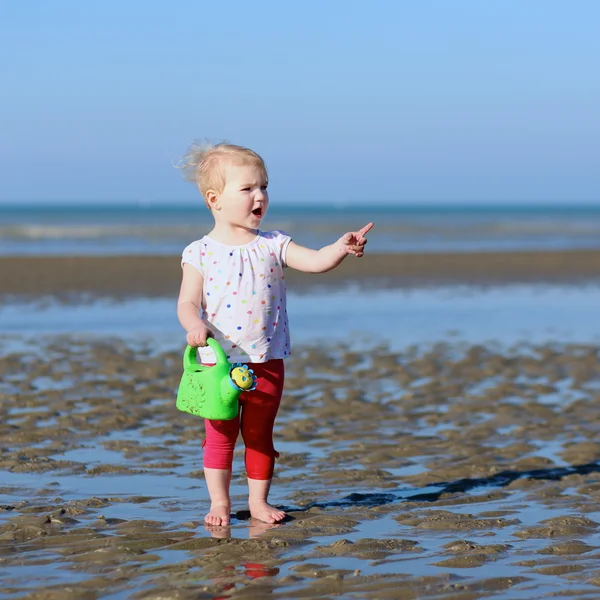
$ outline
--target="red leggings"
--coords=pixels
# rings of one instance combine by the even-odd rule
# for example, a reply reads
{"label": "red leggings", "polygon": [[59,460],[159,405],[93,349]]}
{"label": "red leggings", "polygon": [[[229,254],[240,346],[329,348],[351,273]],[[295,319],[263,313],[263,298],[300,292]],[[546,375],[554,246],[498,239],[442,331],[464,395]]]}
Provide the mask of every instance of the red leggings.
{"label": "red leggings", "polygon": [[231,470],[235,444],[239,433],[241,431],[245,446],[245,463],[248,479],[267,480],[272,478],[276,453],[273,444],[273,427],[282,396],[284,381],[284,361],[280,358],[263,363],[252,363],[248,365],[254,372],[257,377],[257,385],[255,390],[242,393],[240,397],[240,410],[237,417],[231,420],[205,420],[206,437],[203,444],[204,450],[204,468]]}

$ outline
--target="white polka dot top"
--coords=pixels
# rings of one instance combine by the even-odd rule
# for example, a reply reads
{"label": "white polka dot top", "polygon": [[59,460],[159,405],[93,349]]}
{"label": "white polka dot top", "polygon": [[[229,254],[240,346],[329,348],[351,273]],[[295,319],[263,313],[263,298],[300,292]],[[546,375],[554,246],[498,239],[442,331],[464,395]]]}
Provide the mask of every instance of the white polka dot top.
{"label": "white polka dot top", "polygon": [[[215,338],[222,346],[231,362],[265,362],[272,359],[286,358],[290,353],[290,340],[286,304],[286,288],[284,272],[286,250],[291,238],[283,231],[274,230],[267,232],[259,231],[255,239],[244,246],[232,246],[220,243],[208,236],[193,242],[183,250],[182,263],[189,263],[199,271],[204,278],[201,318],[213,332]],[[205,364],[215,363],[214,352],[208,347],[198,349],[198,358]]]}

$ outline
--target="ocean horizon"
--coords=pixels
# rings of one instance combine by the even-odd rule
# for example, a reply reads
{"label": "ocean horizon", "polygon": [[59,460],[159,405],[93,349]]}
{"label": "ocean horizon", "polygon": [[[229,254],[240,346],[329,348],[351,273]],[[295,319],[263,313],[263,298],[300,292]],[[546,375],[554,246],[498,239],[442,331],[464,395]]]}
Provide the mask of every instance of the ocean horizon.
{"label": "ocean horizon", "polygon": [[[346,231],[358,229],[370,220],[376,223],[369,239],[369,250],[379,252],[458,252],[583,249],[600,247],[600,204],[532,203],[516,204],[422,203],[390,204],[367,202],[361,204],[351,203],[272,204],[260,229],[283,229],[302,245],[318,247],[331,243]],[[64,202],[42,203],[0,204],[0,255],[86,255],[177,254],[190,242],[208,232],[213,222],[203,202],[193,203],[98,202],[77,204]]]}

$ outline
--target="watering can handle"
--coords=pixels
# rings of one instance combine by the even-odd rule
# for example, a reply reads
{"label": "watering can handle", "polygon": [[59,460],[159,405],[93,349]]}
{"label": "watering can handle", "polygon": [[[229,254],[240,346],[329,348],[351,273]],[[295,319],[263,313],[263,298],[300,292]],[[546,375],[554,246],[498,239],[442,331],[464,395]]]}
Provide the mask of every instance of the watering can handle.
{"label": "watering can handle", "polygon": [[[183,364],[184,370],[197,370],[198,366],[202,366],[197,361],[197,348],[188,345],[185,350],[183,360]],[[213,338],[207,338],[207,343],[215,353],[216,364],[223,364],[228,362],[226,354],[219,343]]]}

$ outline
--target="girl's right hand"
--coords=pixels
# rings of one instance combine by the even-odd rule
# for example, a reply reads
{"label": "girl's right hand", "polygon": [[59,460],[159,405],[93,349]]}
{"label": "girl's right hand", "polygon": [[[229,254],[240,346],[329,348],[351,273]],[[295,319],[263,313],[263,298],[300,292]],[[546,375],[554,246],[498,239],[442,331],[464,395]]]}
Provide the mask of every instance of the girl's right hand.
{"label": "girl's right hand", "polygon": [[186,340],[188,345],[192,347],[203,347],[207,346],[207,341],[206,341],[208,337],[213,337],[213,333],[208,327],[204,326],[200,326],[189,331],[186,336]]}

